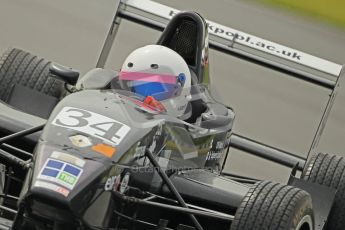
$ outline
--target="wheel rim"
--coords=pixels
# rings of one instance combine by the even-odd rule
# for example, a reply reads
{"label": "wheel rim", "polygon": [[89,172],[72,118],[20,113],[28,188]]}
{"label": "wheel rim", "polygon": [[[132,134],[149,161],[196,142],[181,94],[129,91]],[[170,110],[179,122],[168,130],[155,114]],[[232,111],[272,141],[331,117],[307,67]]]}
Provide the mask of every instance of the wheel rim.
{"label": "wheel rim", "polygon": [[307,215],[303,217],[299,223],[296,228],[296,230],[313,230],[313,224],[312,219],[310,215]]}

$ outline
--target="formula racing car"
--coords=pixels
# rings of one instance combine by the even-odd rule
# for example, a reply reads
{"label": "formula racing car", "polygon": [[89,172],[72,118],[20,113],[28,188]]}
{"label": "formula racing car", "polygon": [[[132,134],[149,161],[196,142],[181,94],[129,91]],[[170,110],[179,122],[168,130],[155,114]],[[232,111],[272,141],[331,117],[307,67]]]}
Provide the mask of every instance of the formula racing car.
{"label": "formula racing car", "polygon": [[[184,12],[147,0],[121,0],[117,6],[115,15],[96,67],[81,77],[76,70],[46,60],[19,49],[8,49],[0,61],[0,229],[56,230],[119,229],[190,230],[195,229],[266,230],[345,230],[345,159],[340,156],[314,152],[335,98],[342,66],[266,40],[205,20],[200,14],[188,11]],[[209,58],[209,46],[217,50],[279,71],[331,90],[330,97],[316,133],[307,158],[267,145],[235,133],[232,128],[236,113],[232,108],[214,99],[210,91]],[[149,27],[163,31],[159,39],[152,47],[163,53],[158,60],[148,58],[141,62],[126,60],[121,72],[103,69],[122,19],[130,20]],[[224,169],[230,148],[236,148],[283,165],[291,167],[290,180],[284,184],[228,173]],[[171,60],[165,63],[163,51],[180,58],[186,64],[182,74],[165,75],[151,74],[162,67],[167,68]],[[131,71],[144,63],[148,65],[146,73]],[[147,78],[153,81],[147,88]]]}

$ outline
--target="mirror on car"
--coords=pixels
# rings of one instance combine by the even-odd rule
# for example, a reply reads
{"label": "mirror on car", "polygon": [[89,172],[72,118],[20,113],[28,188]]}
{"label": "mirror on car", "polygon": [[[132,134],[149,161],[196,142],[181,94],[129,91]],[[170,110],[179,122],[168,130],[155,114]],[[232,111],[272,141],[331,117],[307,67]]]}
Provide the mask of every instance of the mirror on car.
{"label": "mirror on car", "polygon": [[67,84],[74,85],[77,83],[78,79],[80,74],[79,71],[73,69],[56,63],[52,63],[49,69],[50,72],[52,76],[67,83]]}

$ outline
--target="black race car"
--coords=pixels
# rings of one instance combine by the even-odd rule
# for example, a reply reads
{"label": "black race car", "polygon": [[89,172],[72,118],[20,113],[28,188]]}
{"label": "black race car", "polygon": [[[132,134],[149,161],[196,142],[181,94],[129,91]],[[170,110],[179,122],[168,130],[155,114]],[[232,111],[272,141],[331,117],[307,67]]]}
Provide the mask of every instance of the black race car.
{"label": "black race car", "polygon": [[[208,29],[214,35],[217,28],[203,19],[197,12],[176,12],[176,10],[148,1],[120,1],[120,3],[97,66],[102,68],[110,50],[120,18],[130,19],[151,27],[164,30],[157,44],[171,48],[180,54],[188,64],[192,76],[191,99],[186,110],[188,119],[180,119],[145,103],[142,96],[120,88],[117,71],[95,68],[80,78],[78,72],[17,49],[12,49],[5,53],[0,62],[0,133],[0,229],[58,230],[107,229],[181,229],[282,230],[344,229],[345,197],[345,161],[341,156],[319,153],[310,158],[309,163],[303,158],[233,133],[232,127],[235,116],[233,109],[213,99],[209,91],[209,41]],[[288,185],[231,174],[223,171],[230,147],[238,148],[293,168]],[[334,99],[339,76],[334,82],[254,55],[235,47],[242,35],[235,34],[228,45],[212,39],[210,45],[217,49],[276,69],[331,89],[331,97],[310,151],[316,146],[329,110]],[[168,9],[168,18],[172,17],[167,26],[143,15],[130,12],[131,7],[141,10],[147,14],[163,13],[159,9]],[[298,170],[303,170],[300,178],[295,177]],[[222,28],[224,34],[229,32]]]}

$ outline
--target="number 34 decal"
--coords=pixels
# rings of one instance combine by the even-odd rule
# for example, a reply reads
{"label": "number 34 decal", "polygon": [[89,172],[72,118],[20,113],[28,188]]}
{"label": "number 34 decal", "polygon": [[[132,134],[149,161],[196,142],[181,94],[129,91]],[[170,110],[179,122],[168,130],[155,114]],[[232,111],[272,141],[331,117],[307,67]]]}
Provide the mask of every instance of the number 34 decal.
{"label": "number 34 decal", "polygon": [[91,135],[101,139],[105,141],[110,142],[115,145],[119,145],[120,143],[128,133],[130,131],[130,127],[124,124],[102,115],[92,112],[72,107],[64,107],[58,114],[55,118],[52,123],[54,125],[71,129]]}

